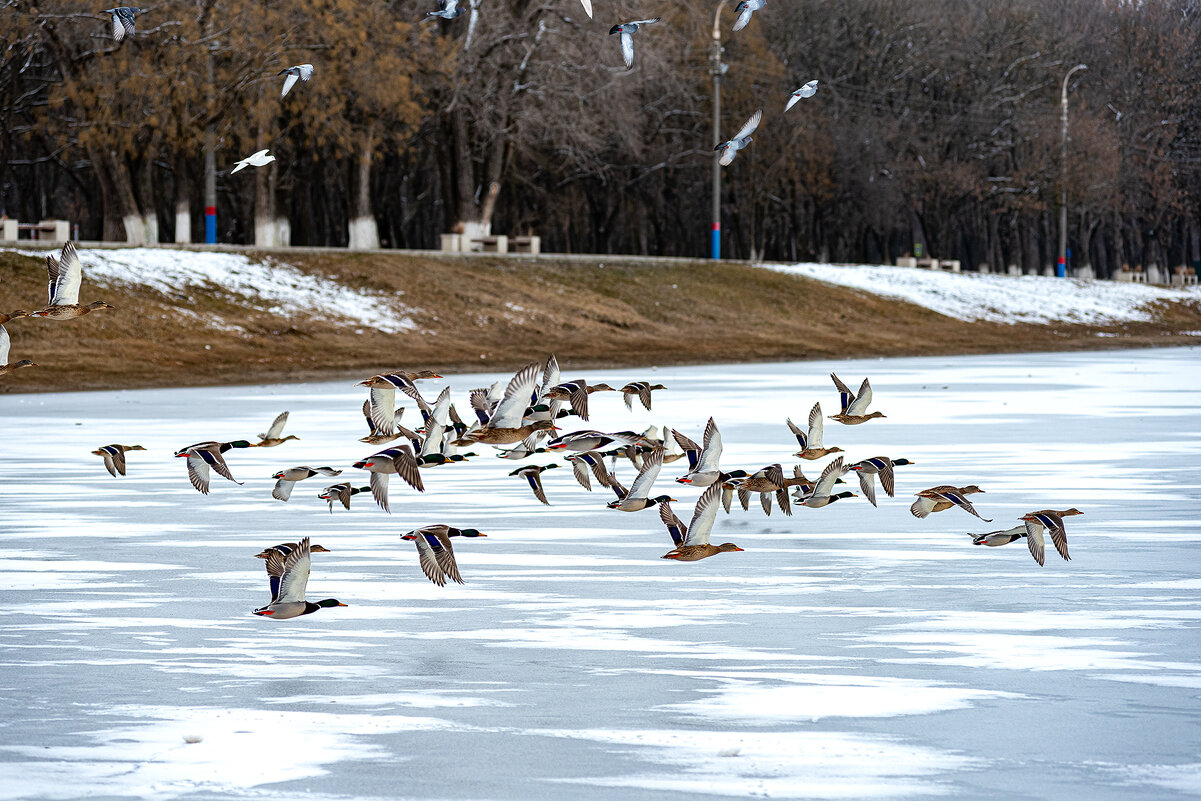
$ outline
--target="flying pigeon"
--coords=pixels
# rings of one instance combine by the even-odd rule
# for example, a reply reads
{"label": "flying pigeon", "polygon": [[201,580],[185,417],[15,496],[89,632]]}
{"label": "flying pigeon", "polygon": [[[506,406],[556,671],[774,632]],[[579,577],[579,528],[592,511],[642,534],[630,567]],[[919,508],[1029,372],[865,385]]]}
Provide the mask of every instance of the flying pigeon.
{"label": "flying pigeon", "polygon": [[749,22],[754,11],[762,9],[767,0],[742,0],[736,5],[735,12],[738,16],[732,28],[733,31],[738,31],[744,28]]}
{"label": "flying pigeon", "polygon": [[732,162],[736,156],[737,151],[746,147],[752,140],[751,135],[756,129],[761,119],[762,113],[761,108],[751,116],[740,130],[732,139],[718,144],[713,150],[722,152],[719,164],[726,166]]}
{"label": "flying pigeon", "polygon": [[439,0],[439,10],[435,11],[427,12],[427,17],[441,17],[447,20],[453,19],[465,13],[466,9],[458,6],[458,0]]}
{"label": "flying pigeon", "polygon": [[286,75],[281,94],[281,98],[287,95],[299,79],[308,82],[312,76],[314,69],[313,64],[300,64],[281,71],[278,75]]}
{"label": "flying pigeon", "polygon": [[235,173],[248,166],[261,167],[275,160],[275,156],[268,154],[268,149],[263,149],[235,163],[235,166],[231,169],[230,174]]}
{"label": "flying pigeon", "polygon": [[114,41],[118,43],[122,42],[126,35],[132,35],[135,29],[134,18],[137,13],[144,13],[143,9],[131,7],[115,7],[98,13],[112,14],[112,33]]}
{"label": "flying pigeon", "polygon": [[659,22],[661,18],[632,21],[615,25],[609,30],[609,35],[620,34],[620,45],[622,54],[627,70],[632,68],[634,56],[633,34],[643,25]]}
{"label": "flying pigeon", "polygon": [[790,109],[801,99],[811,97],[816,93],[818,80],[811,80],[805,84],[799,89],[793,92],[786,106],[785,111]]}

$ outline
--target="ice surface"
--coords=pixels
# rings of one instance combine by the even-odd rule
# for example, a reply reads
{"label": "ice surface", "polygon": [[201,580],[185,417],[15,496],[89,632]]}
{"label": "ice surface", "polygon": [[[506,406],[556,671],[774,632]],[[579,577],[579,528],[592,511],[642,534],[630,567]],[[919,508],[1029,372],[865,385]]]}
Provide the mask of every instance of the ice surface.
{"label": "ice surface", "polygon": [[1004,323],[1048,323],[1061,322],[1101,324],[1152,320],[1153,316],[1150,306],[1156,302],[1188,300],[1194,303],[1201,302],[1201,290],[1196,286],[1179,289],[1103,280],[1083,280],[1038,276],[1018,276],[960,273],[879,265],[836,265],[816,263],[804,263],[792,265],[760,265],[772,270],[811,278],[913,303],[948,316],[970,321],[981,320]]}
{"label": "ice surface", "polygon": [[[693,564],[661,560],[671,544],[656,514],[607,511],[605,491],[587,493],[561,468],[545,475],[547,508],[485,448],[470,463],[426,471],[424,495],[394,482],[392,516],[361,495],[332,515],[317,497],[325,479],[299,482],[288,504],[270,498],[273,471],[300,464],[329,464],[365,481],[349,464],[375,450],[360,443],[362,393],[349,383],[0,397],[0,800],[96,797],[164,799],[613,799],[926,797],[1060,799],[1182,798],[1197,794],[1201,745],[1201,580],[1195,551],[1201,540],[1201,350],[1154,351],[827,362],[586,372],[591,381],[661,381],[652,412],[628,412],[616,396],[594,395],[594,426],[614,430],[669,424],[697,439],[710,414],[723,430],[726,469],[788,461],[796,446],[783,422],[836,402],[830,370],[854,385],[869,375],[884,419],[853,428],[827,424],[826,441],[854,460],[883,454],[916,462],[897,469],[897,498],[878,493],[879,509],[853,498],[816,511],[719,514],[713,536],[747,549]],[[308,535],[332,551],[314,555],[309,598],[337,597],[350,605],[290,621],[270,621],[249,614],[267,599],[260,547]],[[243,487],[215,478],[209,497],[194,492],[173,449],[202,439],[250,437],[286,408],[299,442],[226,454]],[[1010,527],[1026,511],[1070,506],[1086,513],[1068,520],[1071,563],[1051,552],[1041,569],[1021,543],[999,548],[974,547],[966,534]],[[403,532],[434,521],[482,529],[488,538],[454,542],[465,585],[436,588],[421,575]],[[914,491],[941,483],[980,484],[976,506],[992,525],[954,509],[918,521],[907,511]],[[89,450],[115,440],[150,449],[129,454],[129,476],[112,479]],[[698,491],[671,481],[685,470],[680,462],[665,466],[658,485],[687,517]],[[476,374],[450,380],[455,399],[500,377]]]}

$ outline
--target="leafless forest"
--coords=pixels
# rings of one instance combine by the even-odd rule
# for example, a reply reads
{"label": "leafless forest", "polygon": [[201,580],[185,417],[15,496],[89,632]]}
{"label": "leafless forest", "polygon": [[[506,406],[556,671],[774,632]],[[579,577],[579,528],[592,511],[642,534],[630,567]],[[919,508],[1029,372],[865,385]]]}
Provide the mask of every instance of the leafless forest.
{"label": "leafless forest", "polygon": [[[546,250],[700,256],[707,254],[712,146],[710,52],[715,0],[597,0],[591,21],[576,0],[479,0],[459,19],[423,21],[433,1],[323,0],[311,3],[167,0],[137,16],[137,33],[115,44],[108,15],[61,1],[0,0],[5,9],[0,84],[0,213],[27,221],[59,216],[77,222],[83,239],[171,241],[186,223],[192,241],[203,240],[204,142],[216,145],[219,241],[252,243],[266,231],[290,230],[291,244],[346,245],[357,225],[386,247],[430,248],[460,221],[490,220],[497,233],[538,233]],[[932,254],[968,265],[1041,267],[1055,258],[1060,182],[1060,92],[1067,70],[1083,62],[1068,84],[1070,123],[1066,185],[1073,261],[1106,276],[1123,264],[1178,264],[1201,258],[1198,4],[1192,0],[925,0],[772,0],[735,34],[731,1],[723,11],[723,136],[761,106],[765,116],[752,145],[723,173],[725,256],[875,262],[906,254],[919,242]],[[626,71],[611,24],[650,16],[664,20],[637,33],[634,68]],[[315,76],[280,99],[281,68],[314,63]],[[269,147],[277,162],[229,175],[234,161]],[[816,78],[818,93],[783,114],[790,92]]]}

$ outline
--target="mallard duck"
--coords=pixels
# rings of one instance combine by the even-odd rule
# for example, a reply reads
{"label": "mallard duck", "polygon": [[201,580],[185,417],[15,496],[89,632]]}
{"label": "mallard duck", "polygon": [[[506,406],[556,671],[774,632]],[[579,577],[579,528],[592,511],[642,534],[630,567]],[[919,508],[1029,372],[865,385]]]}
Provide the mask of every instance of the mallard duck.
{"label": "mallard duck", "polygon": [[973,544],[994,547],[1005,545],[1022,538],[1027,538],[1027,545],[1032,556],[1040,566],[1044,564],[1045,559],[1044,548],[1041,542],[1028,537],[1024,522],[1008,530],[1000,530],[977,535],[969,534],[973,539]]}
{"label": "mallard duck", "polygon": [[722,490],[721,484],[712,484],[698,499],[691,522],[686,528],[671,509],[669,501],[660,502],[660,516],[672,537],[676,547],[660,558],[682,561],[696,561],[724,552],[732,552],[744,550],[732,543],[726,543],[716,546],[710,544],[710,534],[715,520],[717,509],[717,499]]}
{"label": "mallard duck", "polygon": [[333,506],[335,501],[340,501],[346,510],[350,510],[350,501],[353,496],[362,492],[369,492],[371,487],[355,487],[349,482],[342,482],[325,488],[318,496],[321,500],[326,500],[329,506],[329,510],[332,515]]}
{"label": "mallard duck", "polygon": [[643,466],[628,491],[613,477],[610,486],[615,492],[618,499],[607,504],[608,508],[629,512],[635,512],[665,501],[674,501],[670,496],[663,495],[652,498],[647,496],[662,467],[662,451],[656,451],[644,459]]}
{"label": "mallard duck", "polygon": [[974,484],[963,487],[957,487],[950,485],[941,485],[916,493],[917,499],[911,506],[911,512],[915,517],[924,518],[933,513],[943,511],[957,506],[986,522],[993,522],[982,517],[964,496],[975,493],[985,492]]}
{"label": "mallard duck", "polygon": [[393,421],[393,434],[381,433],[377,428],[371,414],[371,400],[365,400],[362,406],[362,411],[369,429],[369,435],[359,439],[360,442],[375,445],[385,444],[402,437],[408,440],[414,449],[420,448],[422,438],[420,434],[412,431],[399,423],[404,413],[404,407],[399,407],[394,410]]}
{"label": "mallard duck", "polygon": [[419,492],[424,491],[418,463],[411,448],[405,444],[380,451],[352,465],[356,468],[370,471],[370,487],[377,504],[386,512],[391,513],[388,501],[388,475],[397,474],[407,483]]}
{"label": "mallard duck", "polygon": [[271,549],[265,560],[271,594],[271,602],[266,606],[254,610],[254,614],[279,620],[292,618],[312,613],[324,608],[347,605],[335,599],[327,599],[314,603],[305,600],[305,593],[310,573],[311,551],[309,538],[305,537],[285,556],[279,550]]}
{"label": "mallard duck", "polygon": [[810,460],[819,459],[834,453],[842,452],[842,448],[834,447],[828,448],[823,446],[823,436],[824,428],[823,419],[819,401],[811,410],[808,420],[808,432],[802,431],[788,418],[786,422],[802,449],[793,455],[803,459]]}
{"label": "mallard duck", "polygon": [[526,439],[538,431],[557,430],[551,420],[539,420],[523,425],[524,413],[542,368],[541,364],[533,362],[520,369],[509,382],[502,398],[485,424],[479,428],[465,433],[455,444],[461,445],[473,442],[496,445],[514,444]]}
{"label": "mallard duck", "polygon": [[597,392],[617,390],[604,383],[589,385],[583,378],[573,381],[560,383],[552,387],[545,393],[545,398],[569,402],[574,413],[585,421],[589,421],[588,402],[588,397]]}
{"label": "mallard duck", "polygon": [[652,391],[667,389],[665,385],[659,384],[653,384],[643,381],[629,383],[622,387],[619,391],[623,393],[623,399],[628,409],[632,410],[632,401],[634,397],[637,397],[648,411],[651,410],[651,404],[652,400],[651,395]]}
{"label": "mallard duck", "polygon": [[470,457],[478,455],[472,452],[461,454],[452,454],[434,453],[417,457],[418,466],[422,468],[436,467],[454,463],[460,463],[468,461]]}
{"label": "mallard duck", "polygon": [[710,486],[723,475],[719,465],[723,447],[721,435],[714,418],[710,417],[705,428],[703,438],[703,448],[698,449],[696,443],[678,432],[673,430],[673,437],[688,457],[691,471],[675,480],[679,483],[700,487]]}
{"label": "mallard duck", "polygon": [[4,319],[0,321],[0,376],[6,375],[20,368],[39,366],[33,361],[26,359],[11,363],[8,362],[11,345],[11,338],[3,324],[15,315],[28,316],[25,312],[18,311],[10,315],[0,315]]}
{"label": "mallard duck", "polygon": [[744,509],[749,508],[749,496],[753,493],[759,493],[765,514],[771,514],[771,499],[774,495],[782,512],[787,515],[792,515],[787,488],[800,482],[796,479],[785,479],[781,465],[777,463],[765,467],[745,477],[727,478],[723,483],[729,483],[737,493]]}
{"label": "mallard duck", "polygon": [[541,473],[550,469],[558,468],[560,465],[556,463],[543,466],[531,465],[521,467],[511,472],[509,476],[520,476],[526,479],[530,486],[537,500],[547,505],[550,505],[546,497],[541,480]]}
{"label": "mallard duck", "polygon": [[877,411],[867,415],[866,411],[872,400],[872,392],[869,380],[866,377],[860,387],[858,394],[852,393],[849,388],[832,372],[831,377],[841,395],[841,413],[829,417],[841,423],[849,425],[855,425],[863,423],[871,419],[886,416]]}
{"label": "mallard duck", "polygon": [[889,497],[894,497],[894,467],[913,464],[914,463],[906,459],[891,460],[887,457],[873,457],[844,467],[844,473],[853,471],[857,472],[861,489],[865,497],[870,501],[873,506],[877,506],[873,475],[879,475],[881,486]]}
{"label": "mallard duck", "polygon": [[99,448],[91,453],[102,457],[107,470],[114,477],[126,475],[126,462],[124,454],[128,451],[145,451],[144,447],[139,445],[127,446],[119,444],[110,444]]}
{"label": "mallard duck", "polygon": [[[254,555],[257,558],[268,559],[270,555],[273,551],[277,551],[284,557],[288,556],[291,552],[299,547],[299,543],[282,543],[272,546],[266,547],[258,553]],[[329,549],[317,544],[310,544],[310,553],[329,552]]]}
{"label": "mallard duck", "polygon": [[429,580],[439,587],[445,586],[447,578],[459,584],[465,583],[458,570],[450,540],[452,536],[475,537],[487,536],[474,529],[459,529],[439,524],[416,529],[402,536],[403,540],[414,541],[419,557],[420,567]]}
{"label": "mallard duck", "polygon": [[523,460],[535,454],[548,452],[546,447],[536,447],[530,448],[522,444],[506,450],[502,449],[497,449],[497,454],[498,458],[513,460]]}
{"label": "mallard duck", "polygon": [[1045,548],[1044,530],[1048,532],[1056,550],[1064,560],[1070,561],[1066,533],[1062,518],[1069,516],[1083,515],[1076,507],[1061,511],[1047,509],[1029,513],[1022,517],[1032,552],[1041,565],[1044,561],[1041,557]]}
{"label": "mallard duck", "polygon": [[276,473],[271,477],[278,479],[272,493],[272,497],[278,500],[286,502],[289,498],[295,483],[318,475],[333,477],[340,475],[342,471],[327,466],[317,467],[310,467],[306,465],[290,468]]}
{"label": "mallard duck", "polygon": [[209,494],[210,486],[210,467],[220,475],[240,485],[244,484],[234,479],[223,457],[224,453],[231,449],[252,447],[246,439],[228,442],[209,441],[195,444],[179,450],[175,453],[176,457],[186,457],[189,478],[194,487],[203,494]]}
{"label": "mallard duck", "polygon": [[289,440],[300,440],[296,435],[281,436],[290,412],[286,411],[278,415],[273,422],[266,433],[262,433],[258,435],[260,440],[254,447],[272,447],[277,446]]}
{"label": "mallard duck", "polygon": [[589,474],[589,469],[603,488],[611,485],[612,478],[604,466],[603,460],[598,454],[590,452],[571,454],[566,457],[573,467],[573,473],[578,483],[588,491],[592,490]]}
{"label": "mallard duck", "polygon": [[450,422],[449,414],[450,408],[450,388],[446,386],[425,415],[425,434],[421,447],[417,452],[418,458],[443,453],[444,443],[444,435]]}
{"label": "mallard duck", "polygon": [[378,374],[355,384],[355,386],[369,387],[369,407],[368,418],[374,426],[373,435],[392,435],[396,429],[395,421],[396,409],[396,390],[399,388],[407,394],[411,392],[420,397],[413,382],[402,373]]}
{"label": "mallard duck", "polygon": [[46,260],[49,283],[49,304],[41,310],[33,312],[27,316],[59,320],[73,319],[89,313],[94,310],[115,308],[105,302],[98,301],[85,305],[79,305],[79,296],[82,280],[82,266],[74,244],[69,242],[62,248],[58,261],[52,256],[47,256]]}
{"label": "mallard duck", "polygon": [[838,500],[857,496],[853,493],[846,491],[831,495],[833,489],[843,472],[843,456],[838,456],[825,467],[813,488],[812,492],[799,501],[802,505],[812,508],[821,508]]}
{"label": "mallard duck", "polygon": [[594,430],[582,430],[562,435],[549,440],[546,447],[551,451],[559,451],[568,450],[582,452],[594,451],[616,442],[624,445],[637,444],[643,441],[641,435],[631,432],[606,433]]}

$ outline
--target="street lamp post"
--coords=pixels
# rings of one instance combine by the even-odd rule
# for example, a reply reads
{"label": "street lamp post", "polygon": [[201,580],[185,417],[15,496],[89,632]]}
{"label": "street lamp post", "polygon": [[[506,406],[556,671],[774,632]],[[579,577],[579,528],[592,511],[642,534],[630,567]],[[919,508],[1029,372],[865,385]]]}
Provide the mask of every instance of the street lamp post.
{"label": "street lamp post", "polygon": [[1060,204],[1059,237],[1059,254],[1057,266],[1057,277],[1066,277],[1067,249],[1067,159],[1068,127],[1068,116],[1067,85],[1071,75],[1077,71],[1087,69],[1087,64],[1078,64],[1068,71],[1063,81],[1061,95],[1061,118],[1062,126],[1061,149],[1061,181]]}
{"label": "street lamp post", "polygon": [[[719,24],[720,13],[724,4],[722,0],[715,11],[712,37],[711,64],[711,72],[713,88],[713,128],[714,148],[720,143],[720,80],[725,68],[721,61],[722,51]],[[710,259],[720,260],[721,244],[721,175],[720,154],[715,151],[713,156],[712,175],[712,210],[710,244]]]}

